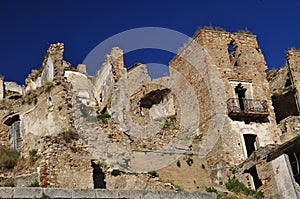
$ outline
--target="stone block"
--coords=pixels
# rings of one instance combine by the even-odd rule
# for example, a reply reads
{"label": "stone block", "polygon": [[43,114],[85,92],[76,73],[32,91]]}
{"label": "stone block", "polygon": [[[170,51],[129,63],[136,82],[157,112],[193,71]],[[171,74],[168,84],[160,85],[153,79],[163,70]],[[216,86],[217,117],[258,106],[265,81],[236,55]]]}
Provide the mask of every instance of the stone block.
{"label": "stone block", "polygon": [[13,188],[5,187],[0,187],[0,198],[12,198],[13,196],[14,190]]}
{"label": "stone block", "polygon": [[88,189],[74,189],[72,192],[72,198],[96,198],[96,190]]}
{"label": "stone block", "polygon": [[45,195],[50,197],[51,198],[72,198],[72,190],[68,189],[56,188],[46,188],[45,187],[44,192]]}
{"label": "stone block", "polygon": [[96,198],[116,198],[120,197],[118,195],[118,190],[114,190],[102,189],[97,189],[96,192]]}
{"label": "stone block", "polygon": [[41,198],[43,195],[43,189],[41,188],[33,188],[25,187],[27,188],[23,187],[17,187],[15,188],[14,189],[14,196],[12,197],[17,198]]}

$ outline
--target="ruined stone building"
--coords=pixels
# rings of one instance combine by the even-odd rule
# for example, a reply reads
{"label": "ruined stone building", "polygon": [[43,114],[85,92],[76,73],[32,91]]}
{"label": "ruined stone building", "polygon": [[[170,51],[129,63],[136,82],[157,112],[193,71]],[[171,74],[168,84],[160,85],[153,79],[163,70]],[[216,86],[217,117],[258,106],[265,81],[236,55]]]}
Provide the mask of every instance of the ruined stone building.
{"label": "ruined stone building", "polygon": [[224,185],[229,179],[236,178],[252,189],[263,191],[265,198],[299,198],[300,170],[300,119],[299,115],[300,71],[300,51],[291,49],[287,54],[287,64],[276,71],[271,70],[267,75],[267,66],[255,35],[243,32],[231,33],[219,30],[200,29],[169,63],[170,75],[155,79],[151,79],[144,64],[139,63],[129,67],[124,67],[123,52],[119,47],[113,48],[94,77],[87,74],[85,65],[80,64],[75,68],[63,58],[64,44],[60,43],[50,45],[41,68],[33,71],[27,78],[24,87],[0,78],[0,141],[2,145],[18,150],[25,159],[30,158],[29,151],[36,150],[36,161],[30,165],[14,168],[13,172],[3,172],[0,177],[3,183],[12,180],[18,186],[25,186],[36,178],[41,187],[85,188],[132,189],[166,190],[176,186],[188,191],[205,191],[207,187],[214,187],[219,190],[225,189]]}

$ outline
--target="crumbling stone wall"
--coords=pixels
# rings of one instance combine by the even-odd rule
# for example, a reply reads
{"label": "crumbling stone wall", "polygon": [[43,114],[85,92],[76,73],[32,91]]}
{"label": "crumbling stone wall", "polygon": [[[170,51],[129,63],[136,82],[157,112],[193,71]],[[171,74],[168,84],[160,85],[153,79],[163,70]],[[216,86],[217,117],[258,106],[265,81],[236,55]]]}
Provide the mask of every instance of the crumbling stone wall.
{"label": "crumbling stone wall", "polygon": [[3,77],[0,77],[0,100],[3,100],[4,96],[4,82]]}
{"label": "crumbling stone wall", "polygon": [[92,175],[93,171],[91,164],[91,159],[90,155],[86,150],[82,143],[77,137],[72,139],[72,134],[76,136],[76,132],[66,131],[56,136],[46,137],[48,136],[42,138],[41,143],[42,146],[41,151],[43,158],[40,163],[39,169],[40,171],[39,175],[40,177],[40,187],[71,188],[86,188],[92,189],[94,186]]}
{"label": "crumbling stone wall", "polygon": [[[197,49],[204,48],[206,53],[202,58],[204,66],[205,76],[208,76],[209,81],[202,81],[198,78],[196,82],[200,84],[197,88],[199,89],[198,99],[200,103],[200,121],[204,121],[208,127],[210,122],[205,119],[211,116],[210,110],[214,113],[218,113],[224,117],[224,122],[222,128],[219,133],[215,135],[217,141],[207,157],[209,169],[212,169],[212,180],[217,183],[227,181],[229,172],[228,169],[233,166],[242,163],[247,157],[244,144],[243,134],[252,134],[257,135],[259,141],[259,146],[264,146],[275,141],[279,142],[279,132],[276,126],[274,113],[272,105],[271,97],[265,71],[266,69],[265,61],[256,41],[256,36],[243,33],[230,33],[223,31],[206,30],[202,29],[194,36],[193,41],[187,45],[177,57],[182,56],[186,59],[177,63],[178,57],[171,61],[170,66],[178,70],[181,66],[183,70],[192,72],[197,64],[192,64],[192,67],[187,67],[185,63],[193,63],[195,58],[201,59],[201,53],[198,52],[198,56],[192,55]],[[234,89],[240,82],[249,92],[249,98],[267,101],[269,115],[268,122],[259,122],[253,121],[247,122],[233,120],[228,117],[225,103],[227,99],[236,97]],[[207,95],[214,101],[220,100],[219,106],[212,106],[206,103],[210,101]],[[228,53],[228,47],[231,43],[234,48],[234,52]],[[211,92],[205,91],[204,85],[210,89]],[[211,93],[213,88],[216,92],[214,97]],[[198,46],[191,47],[196,40]],[[213,69],[213,65],[216,67],[213,73],[209,72]],[[232,56],[236,59],[235,63],[232,62]],[[184,77],[193,77],[191,74]]]}
{"label": "crumbling stone wall", "polygon": [[65,69],[70,69],[71,65],[67,62],[63,60],[64,44],[62,43],[58,43],[56,44],[51,44],[47,51],[47,53],[43,61],[41,68],[38,70],[32,70],[32,73],[26,78],[25,83],[26,81],[26,87],[25,89],[28,93],[28,91],[33,90],[41,86],[45,83],[50,82],[55,78],[53,77],[59,78],[63,77]]}
{"label": "crumbling stone wall", "polygon": [[[100,69],[98,71],[93,81],[94,85],[93,90],[94,96],[97,102],[99,111],[101,112],[104,108],[110,104],[111,96],[112,89],[115,81],[114,78],[113,72],[113,67],[115,67],[112,63],[113,58],[111,58],[111,57],[113,53],[112,51],[109,55],[106,55],[106,58]],[[124,58],[119,58],[120,60]],[[122,56],[124,55],[120,55],[118,56]]]}
{"label": "crumbling stone wall", "polygon": [[[221,31],[201,29],[185,47],[169,62],[171,75],[151,80],[145,64],[137,64],[128,69],[124,68],[123,51],[118,48],[113,48],[95,77],[89,77],[83,64],[74,69],[70,63],[63,60],[64,45],[60,43],[52,44],[48,50],[40,71],[33,71],[26,80],[25,94],[20,98],[8,98],[1,101],[1,116],[0,133],[2,142],[9,142],[8,131],[9,127],[8,123],[14,115],[19,115],[22,144],[22,155],[28,157],[27,152],[37,148],[39,156],[37,163],[38,167],[32,171],[32,175],[37,175],[42,187],[95,188],[93,180],[94,166],[98,165],[104,176],[107,187],[126,189],[131,189],[135,186],[147,189],[170,189],[163,182],[173,182],[185,190],[202,191],[207,187],[225,183],[232,174],[232,168],[244,162],[249,157],[245,135],[256,135],[255,149],[276,143],[284,142],[287,138],[279,140],[281,134],[276,125],[270,90],[265,71],[267,67],[254,35],[246,33],[232,33]],[[229,115],[227,100],[231,98],[237,98],[237,87],[247,90],[246,98],[266,101],[267,113],[263,118],[255,114],[234,118]],[[258,177],[262,182],[260,189],[275,197],[278,192],[279,186],[274,176],[273,163],[265,161],[256,161],[247,169],[256,168]],[[253,188],[253,179],[245,168],[236,176],[251,188]],[[149,166],[160,175],[154,179],[144,173],[150,171]],[[111,176],[113,170],[120,170],[121,176]],[[65,137],[67,133],[75,133],[71,140]],[[282,81],[278,81],[270,87],[282,86]],[[298,80],[293,75],[293,82]],[[285,130],[290,127],[285,123]],[[293,60],[291,54],[289,60]],[[283,71],[285,78],[287,73]],[[294,62],[290,61],[294,67]]]}
{"label": "crumbling stone wall", "polygon": [[70,82],[72,85],[73,90],[72,91],[75,96],[87,106],[95,106],[96,104],[92,90],[93,85],[91,80],[89,79],[87,75],[79,72],[73,71],[65,71],[65,76],[68,82]]}
{"label": "crumbling stone wall", "polygon": [[22,87],[15,82],[4,82],[4,85],[5,91],[9,97],[10,93],[17,93],[21,95],[23,94],[23,90]]}
{"label": "crumbling stone wall", "polygon": [[298,111],[299,109],[299,101],[300,83],[300,77],[299,73],[300,65],[300,50],[290,49],[288,52],[286,57],[289,71],[291,77],[291,81],[293,86],[296,90],[296,95],[295,95],[297,103]]}
{"label": "crumbling stone wall", "polygon": [[290,116],[280,121],[280,124],[278,125],[282,133],[281,138],[281,139],[283,143],[293,139],[294,138],[298,136],[299,136],[300,122],[300,117],[298,116]]}

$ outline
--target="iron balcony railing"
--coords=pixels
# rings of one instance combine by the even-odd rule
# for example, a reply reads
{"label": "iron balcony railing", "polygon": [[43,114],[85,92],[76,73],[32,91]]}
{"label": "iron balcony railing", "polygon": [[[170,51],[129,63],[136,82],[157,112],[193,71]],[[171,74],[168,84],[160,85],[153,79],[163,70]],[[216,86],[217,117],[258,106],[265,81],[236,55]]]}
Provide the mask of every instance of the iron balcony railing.
{"label": "iron balcony railing", "polygon": [[249,99],[245,99],[231,98],[227,100],[227,106],[228,108],[229,116],[239,116],[260,117],[264,117],[268,116],[269,113],[268,112],[267,101],[265,100]]}

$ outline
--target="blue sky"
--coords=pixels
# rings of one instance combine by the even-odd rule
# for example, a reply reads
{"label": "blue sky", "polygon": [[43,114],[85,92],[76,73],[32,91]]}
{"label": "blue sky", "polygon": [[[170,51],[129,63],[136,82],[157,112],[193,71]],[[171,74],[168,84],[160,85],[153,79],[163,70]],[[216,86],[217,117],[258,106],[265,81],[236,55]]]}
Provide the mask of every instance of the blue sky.
{"label": "blue sky", "polygon": [[[198,27],[211,25],[222,27],[228,31],[234,32],[243,29],[247,29],[257,35],[259,45],[263,52],[269,68],[277,68],[285,64],[285,51],[291,47],[300,48],[300,1],[292,0],[279,1],[265,0],[229,0],[225,1],[217,0],[204,1],[196,0],[153,0],[149,1],[123,0],[94,0],[74,1],[66,0],[36,1],[30,0],[26,1],[2,0],[0,4],[0,36],[1,44],[0,53],[1,59],[0,74],[4,75],[7,81],[16,81],[23,85],[26,77],[32,70],[40,68],[43,58],[50,43],[65,42],[65,59],[75,66],[83,61],[90,51],[103,41],[114,35],[127,30],[144,27],[162,27],[178,31],[191,37]],[[151,50],[147,49],[128,53],[125,57],[125,62],[127,66],[137,62],[166,64],[174,54],[158,50]]]}

